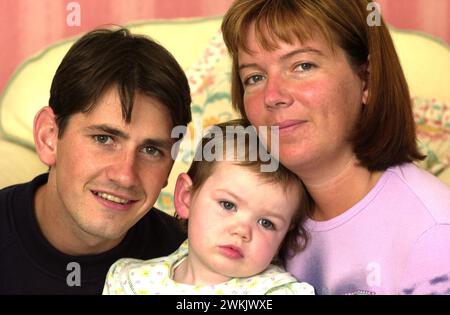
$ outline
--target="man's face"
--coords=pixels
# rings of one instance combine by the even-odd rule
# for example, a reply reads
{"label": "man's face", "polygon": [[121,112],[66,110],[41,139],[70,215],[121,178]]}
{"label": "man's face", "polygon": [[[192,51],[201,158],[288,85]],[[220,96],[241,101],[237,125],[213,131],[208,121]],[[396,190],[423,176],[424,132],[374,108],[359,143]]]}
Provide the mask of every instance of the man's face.
{"label": "man's face", "polygon": [[170,152],[172,143],[171,132],[172,124],[168,110],[156,100],[136,92],[131,121],[128,125],[123,119],[119,96],[116,89],[110,89],[98,102],[95,108],[89,113],[78,113],[71,116],[66,129],[57,143],[56,164],[51,167],[49,184],[53,181],[56,185],[48,185],[47,191],[53,193],[46,196],[52,201],[46,205],[53,206],[71,233],[86,239],[99,240],[120,240],[126,233],[154,204],[161,190],[165,185],[173,163]]}

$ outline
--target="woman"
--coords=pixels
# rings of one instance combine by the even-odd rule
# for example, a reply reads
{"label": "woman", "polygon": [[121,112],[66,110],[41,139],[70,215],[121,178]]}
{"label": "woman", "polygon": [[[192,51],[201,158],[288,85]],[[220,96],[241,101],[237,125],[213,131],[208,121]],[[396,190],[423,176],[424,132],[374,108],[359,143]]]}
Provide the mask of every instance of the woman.
{"label": "woman", "polygon": [[370,26],[368,15],[378,13],[371,10],[367,0],[344,1],[331,0],[236,0],[226,14],[222,26],[223,37],[233,59],[232,78],[232,105],[255,126],[278,126],[280,143],[279,149],[280,161],[302,179],[315,204],[314,210],[306,225],[312,239],[305,251],[287,259],[287,268],[296,277],[312,284],[318,294],[403,294],[450,293],[450,189],[430,174],[416,167],[412,162],[423,158],[417,148],[413,116],[408,88],[387,27],[382,20],[379,26]]}

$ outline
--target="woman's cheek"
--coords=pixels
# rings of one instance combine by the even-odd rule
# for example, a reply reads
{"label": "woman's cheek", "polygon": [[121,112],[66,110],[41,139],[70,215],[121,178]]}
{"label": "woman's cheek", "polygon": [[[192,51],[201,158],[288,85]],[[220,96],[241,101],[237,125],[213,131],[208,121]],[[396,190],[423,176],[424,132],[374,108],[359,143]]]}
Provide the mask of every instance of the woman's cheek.
{"label": "woman's cheek", "polygon": [[262,106],[258,105],[258,103],[255,97],[253,95],[252,97],[248,96],[249,97],[244,97],[244,107],[247,118],[249,119],[252,124],[257,126],[261,125],[260,121],[261,119],[263,108]]}

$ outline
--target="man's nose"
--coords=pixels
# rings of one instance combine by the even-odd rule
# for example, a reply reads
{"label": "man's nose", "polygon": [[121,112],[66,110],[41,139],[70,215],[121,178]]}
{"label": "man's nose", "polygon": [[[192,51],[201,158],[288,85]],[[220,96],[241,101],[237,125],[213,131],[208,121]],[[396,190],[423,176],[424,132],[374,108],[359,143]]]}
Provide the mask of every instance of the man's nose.
{"label": "man's nose", "polygon": [[110,180],[119,186],[126,188],[131,188],[136,185],[137,177],[137,166],[136,155],[134,150],[128,150],[123,152],[113,160],[107,170],[107,175]]}

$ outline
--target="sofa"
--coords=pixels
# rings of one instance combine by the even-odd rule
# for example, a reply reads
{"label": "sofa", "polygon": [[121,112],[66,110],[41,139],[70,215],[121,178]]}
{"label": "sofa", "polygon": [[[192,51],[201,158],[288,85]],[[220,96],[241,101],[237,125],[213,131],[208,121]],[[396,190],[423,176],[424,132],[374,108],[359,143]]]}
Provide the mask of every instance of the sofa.
{"label": "sofa", "polygon": [[[169,213],[173,212],[173,190],[177,175],[188,168],[197,142],[206,128],[213,124],[237,117],[237,113],[232,111],[230,103],[230,61],[220,33],[221,16],[199,19],[143,21],[125,26],[135,33],[149,35],[170,50],[186,72],[191,89],[193,121],[188,127],[188,133],[182,144],[167,186],[160,194],[156,206]],[[450,185],[450,46],[424,34],[390,28],[411,91],[420,149],[428,157],[418,164]],[[48,167],[41,163],[34,150],[32,127],[34,115],[41,107],[47,105],[52,77],[63,56],[77,38],[71,38],[64,41],[53,44],[27,60],[19,67],[8,83],[0,99],[0,188],[17,183],[28,181],[38,174],[46,171]]]}

